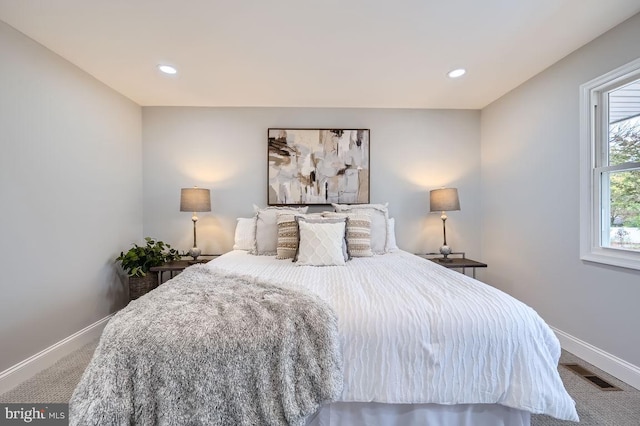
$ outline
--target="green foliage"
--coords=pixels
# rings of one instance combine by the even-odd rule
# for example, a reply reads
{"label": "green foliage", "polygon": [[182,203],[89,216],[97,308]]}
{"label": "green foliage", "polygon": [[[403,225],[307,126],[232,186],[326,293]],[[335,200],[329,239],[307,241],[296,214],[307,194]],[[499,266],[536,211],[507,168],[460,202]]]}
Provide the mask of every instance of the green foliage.
{"label": "green foliage", "polygon": [[146,236],[146,246],[140,246],[134,243],[132,248],[125,253],[121,252],[120,256],[116,258],[116,261],[120,261],[124,270],[127,272],[128,276],[134,277],[144,277],[151,267],[162,265],[163,263],[175,260],[179,260],[181,256],[177,250],[172,249],[170,245]]}
{"label": "green foliage", "polygon": [[[630,170],[621,172],[610,173],[611,211],[610,222],[612,226],[640,227],[640,170]],[[609,165],[615,165],[627,163],[640,162],[640,121],[633,119],[611,126],[609,138]]]}

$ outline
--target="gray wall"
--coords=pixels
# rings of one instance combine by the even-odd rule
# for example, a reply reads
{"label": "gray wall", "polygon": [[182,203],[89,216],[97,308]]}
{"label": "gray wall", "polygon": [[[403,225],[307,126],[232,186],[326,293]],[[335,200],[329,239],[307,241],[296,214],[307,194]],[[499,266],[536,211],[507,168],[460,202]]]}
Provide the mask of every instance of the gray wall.
{"label": "gray wall", "polygon": [[483,228],[482,256],[491,265],[486,274],[488,281],[534,307],[550,324],[567,333],[635,365],[640,365],[640,340],[637,336],[637,328],[640,323],[640,272],[581,261],[579,257],[579,195],[580,191],[579,170],[579,86],[584,83],[640,56],[640,14],[636,16],[575,52],[484,109],[481,116]]}
{"label": "gray wall", "polygon": [[478,219],[480,214],[479,181],[480,154],[479,149],[479,111],[461,110],[248,108],[211,108],[143,107],[144,215],[144,235],[163,239],[183,251],[192,245],[191,214],[179,212],[179,188],[195,185],[212,189],[212,212],[199,214],[198,231],[198,246],[206,253],[219,253],[231,250],[236,217],[247,217],[253,214],[252,205],[265,206],[267,201],[267,128],[272,127],[332,128],[371,128],[371,201],[375,203],[389,202],[390,214],[396,218],[398,243],[401,248],[414,252],[435,251],[442,243],[442,232],[439,214],[428,214],[428,191],[442,186],[459,187],[462,211],[449,213],[447,240],[454,249],[467,251],[470,256],[479,256],[480,238]]}
{"label": "gray wall", "polygon": [[0,281],[0,372],[114,312],[125,300],[125,289],[115,271],[113,260],[119,251],[140,238],[142,229],[141,108],[53,53],[0,21],[0,263],[2,274]]}

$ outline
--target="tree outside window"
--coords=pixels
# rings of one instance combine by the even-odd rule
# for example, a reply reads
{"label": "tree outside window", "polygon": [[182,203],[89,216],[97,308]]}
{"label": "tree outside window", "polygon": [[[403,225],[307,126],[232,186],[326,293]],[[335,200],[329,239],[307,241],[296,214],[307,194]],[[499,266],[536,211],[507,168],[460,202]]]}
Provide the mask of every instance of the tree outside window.
{"label": "tree outside window", "polygon": [[[610,236],[609,243],[611,247],[632,250],[640,250],[640,169],[616,171],[609,173],[610,210]],[[609,125],[609,165],[613,166],[640,162],[640,117],[634,117]]]}

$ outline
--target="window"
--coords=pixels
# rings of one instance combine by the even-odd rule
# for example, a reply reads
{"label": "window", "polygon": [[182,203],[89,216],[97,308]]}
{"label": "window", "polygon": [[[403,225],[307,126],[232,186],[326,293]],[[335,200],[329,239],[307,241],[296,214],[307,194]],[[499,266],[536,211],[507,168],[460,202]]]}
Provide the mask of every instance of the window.
{"label": "window", "polygon": [[581,259],[640,270],[640,59],[626,65],[581,86]]}

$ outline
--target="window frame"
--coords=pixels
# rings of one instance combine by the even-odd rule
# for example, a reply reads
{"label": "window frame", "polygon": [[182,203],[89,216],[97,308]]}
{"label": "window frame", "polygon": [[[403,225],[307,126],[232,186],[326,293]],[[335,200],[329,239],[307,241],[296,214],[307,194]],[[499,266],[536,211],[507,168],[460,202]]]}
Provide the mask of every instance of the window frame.
{"label": "window frame", "polygon": [[640,58],[587,82],[580,86],[580,159],[581,163],[580,180],[580,258],[583,260],[627,268],[640,270],[640,252],[620,248],[603,246],[601,242],[604,237],[605,228],[609,230],[609,224],[605,225],[604,220],[608,220],[609,203],[603,205],[602,200],[608,199],[608,187],[602,186],[602,174],[612,172],[631,169],[636,170],[640,163],[625,163],[613,166],[608,165],[609,124],[608,119],[608,92],[640,78]]}

